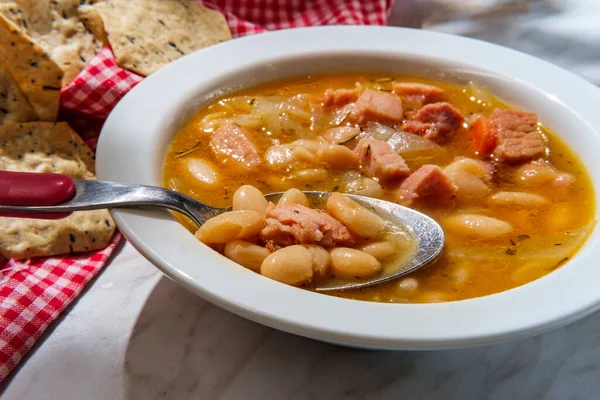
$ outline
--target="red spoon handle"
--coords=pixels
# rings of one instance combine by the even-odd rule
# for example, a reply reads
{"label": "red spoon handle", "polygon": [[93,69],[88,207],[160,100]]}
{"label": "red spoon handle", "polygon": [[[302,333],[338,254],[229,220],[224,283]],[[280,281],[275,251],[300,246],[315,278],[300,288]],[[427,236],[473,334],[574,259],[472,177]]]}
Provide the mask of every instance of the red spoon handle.
{"label": "red spoon handle", "polygon": [[[68,201],[74,197],[76,191],[74,182],[69,176],[58,174],[32,173],[0,171],[0,205],[15,206],[52,206],[61,204]],[[8,212],[0,211],[0,216],[5,217],[22,218],[55,219],[63,218],[71,214],[69,213],[50,213]]]}

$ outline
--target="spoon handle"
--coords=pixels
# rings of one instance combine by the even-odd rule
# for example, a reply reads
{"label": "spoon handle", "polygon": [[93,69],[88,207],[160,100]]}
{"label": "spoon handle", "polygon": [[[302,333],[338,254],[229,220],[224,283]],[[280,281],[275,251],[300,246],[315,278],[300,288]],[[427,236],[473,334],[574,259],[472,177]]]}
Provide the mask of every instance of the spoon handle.
{"label": "spoon handle", "polygon": [[15,217],[54,219],[66,217],[73,211],[78,211],[110,208],[137,207],[157,207],[166,208],[183,213],[200,226],[206,219],[201,214],[214,215],[217,209],[202,204],[189,197],[174,191],[158,187],[91,180],[72,180],[68,176],[57,174],[46,174],[0,171],[0,216]]}

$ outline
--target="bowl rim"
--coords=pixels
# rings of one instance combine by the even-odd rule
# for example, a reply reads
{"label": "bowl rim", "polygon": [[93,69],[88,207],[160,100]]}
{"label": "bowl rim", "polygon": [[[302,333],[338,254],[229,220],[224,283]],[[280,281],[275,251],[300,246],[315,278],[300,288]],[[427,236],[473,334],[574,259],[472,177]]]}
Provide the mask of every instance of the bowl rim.
{"label": "bowl rim", "polygon": [[[596,228],[574,259],[557,270],[531,283],[497,294],[454,302],[427,304],[385,304],[343,299],[294,288],[265,278],[226,259],[199,242],[166,212],[154,210],[111,210],[116,224],[133,246],[167,276],[208,301],[243,317],[288,332],[329,342],[364,348],[393,349],[436,349],[472,346],[539,333],[572,322],[600,308],[600,293],[594,287],[600,276],[600,269],[592,268],[600,253],[600,236]],[[157,162],[166,152],[163,133],[178,123],[177,116],[217,80],[240,71],[249,65],[266,64],[276,67],[278,60],[296,57],[306,59],[314,54],[361,53],[367,57],[377,52],[403,55],[408,58],[439,59],[511,79],[529,87],[562,112],[569,113],[579,129],[576,138],[586,152],[598,153],[600,146],[600,115],[592,105],[600,103],[600,90],[589,82],[549,63],[510,49],[472,39],[429,31],[389,27],[337,26],[293,29],[240,38],[207,48],[181,58],[143,80],[122,99],[109,116],[102,130],[97,149],[97,173],[99,179],[152,185],[161,184],[161,177],[157,175]],[[596,187],[600,179],[593,171],[600,171],[600,164],[590,156],[584,163]],[[201,266],[191,265],[190,260],[196,260]]]}

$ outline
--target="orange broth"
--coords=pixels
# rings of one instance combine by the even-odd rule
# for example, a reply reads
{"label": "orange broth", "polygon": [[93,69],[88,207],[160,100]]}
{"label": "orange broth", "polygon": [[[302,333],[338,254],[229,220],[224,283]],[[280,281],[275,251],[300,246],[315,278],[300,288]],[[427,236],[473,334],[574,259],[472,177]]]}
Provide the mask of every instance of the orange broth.
{"label": "orange broth", "polygon": [[[545,158],[558,172],[569,174],[576,179],[566,191],[549,190],[545,185],[524,187],[518,178],[520,165],[497,164],[497,176],[490,184],[491,194],[503,191],[523,191],[543,196],[548,203],[532,207],[510,207],[493,205],[483,199],[478,202],[458,203],[453,207],[414,206],[443,224],[444,219],[456,213],[476,212],[508,222],[515,228],[507,237],[489,239],[475,238],[446,231],[446,246],[439,261],[398,280],[371,288],[333,294],[342,297],[371,301],[402,303],[452,301],[487,295],[513,288],[544,276],[562,265],[575,254],[593,227],[595,210],[593,186],[581,162],[564,141],[540,123],[547,149]],[[326,113],[312,114],[311,107],[327,89],[354,88],[357,83],[376,90],[391,91],[393,82],[419,82],[437,86],[445,90],[448,102],[462,112],[467,122],[472,114],[489,116],[494,109],[510,107],[473,85],[461,86],[450,83],[405,76],[362,75],[344,74],[305,77],[275,82],[224,96],[198,111],[177,133],[168,150],[164,166],[164,185],[212,206],[222,207],[231,205],[233,193],[243,184],[252,184],[264,193],[284,191],[292,187],[304,190],[343,191],[348,177],[348,170],[329,170],[325,179],[303,181],[294,176],[292,167],[282,171],[265,167],[251,172],[217,160],[209,147],[211,132],[209,121],[248,115],[256,104],[271,99],[281,102],[294,95],[303,95],[301,104],[310,104],[303,109],[312,117],[278,114],[286,123],[271,130],[269,124],[252,120],[244,127],[261,156],[271,145],[288,143],[298,139],[316,139],[330,125],[331,115]],[[448,165],[457,156],[480,158],[475,152],[472,138],[466,125],[445,144],[443,154],[420,154],[405,159],[412,171],[424,164]],[[189,170],[187,161],[195,158],[209,161],[220,177],[211,185],[199,182]],[[396,187],[384,187],[382,199],[396,201]],[[191,232],[197,228],[188,221],[178,218]],[[414,105],[405,104],[405,112],[410,113]],[[358,175],[361,168],[352,168]]]}

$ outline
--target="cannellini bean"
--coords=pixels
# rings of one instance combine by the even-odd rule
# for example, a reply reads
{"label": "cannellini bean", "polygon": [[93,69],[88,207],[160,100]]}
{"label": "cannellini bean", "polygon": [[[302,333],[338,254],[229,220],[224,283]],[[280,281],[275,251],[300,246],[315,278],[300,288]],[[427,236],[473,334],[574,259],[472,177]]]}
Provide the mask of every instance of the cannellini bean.
{"label": "cannellini bean", "polygon": [[293,161],[299,162],[314,163],[316,160],[315,155],[306,148],[302,146],[299,146],[292,149],[292,156],[294,160]]}
{"label": "cannellini bean", "polygon": [[542,263],[538,262],[529,262],[515,269],[511,274],[511,279],[516,283],[523,284],[531,281],[540,277],[548,272],[548,266]]}
{"label": "cannellini bean", "polygon": [[226,243],[234,240],[250,238],[258,234],[265,224],[264,216],[255,211],[249,210],[239,210],[235,211],[229,211],[214,217],[205,222],[194,235],[204,243]]}
{"label": "cannellini bean", "polygon": [[298,285],[310,281],[313,275],[313,253],[302,245],[294,245],[279,249],[265,258],[261,265],[260,272],[265,277],[284,283],[292,285]]}
{"label": "cannellini bean", "polygon": [[252,210],[264,215],[268,202],[260,190],[253,186],[249,185],[244,185],[237,189],[233,196],[233,210]]}
{"label": "cannellini bean", "polygon": [[462,158],[455,161],[442,170],[458,188],[457,195],[458,200],[463,200],[478,199],[489,194],[490,190],[485,181],[486,177],[486,173],[481,165],[475,160],[468,158]]}
{"label": "cannellini bean", "polygon": [[384,190],[378,182],[370,178],[366,177],[361,177],[357,179],[349,181],[342,186],[343,192],[376,198],[383,198],[384,194]]}
{"label": "cannellini bean", "polygon": [[332,193],[329,197],[326,203],[326,211],[335,218],[342,222],[354,235],[368,239],[373,239],[379,237],[385,229],[385,223],[383,219],[359,204],[351,200],[347,197],[339,193]]}
{"label": "cannellini bean", "polygon": [[556,178],[557,173],[552,167],[544,163],[540,163],[532,162],[534,163],[529,163],[522,166],[515,171],[515,178],[526,185],[535,186],[543,185]]}
{"label": "cannellini bean", "polygon": [[504,236],[513,231],[512,225],[506,222],[491,217],[474,214],[458,214],[447,218],[444,221],[444,227],[449,230],[457,234],[467,236],[473,236],[483,238],[494,238]]}
{"label": "cannellini bean", "polygon": [[303,147],[312,153],[316,153],[318,150],[321,144],[318,140],[300,139],[299,139],[289,144],[292,146],[301,147]]}
{"label": "cannellini bean", "polygon": [[543,186],[548,187],[550,186],[554,189],[562,190],[567,189],[572,185],[575,180],[575,177],[567,173],[560,173],[547,162],[536,161],[524,165],[517,169],[514,176],[516,180],[527,186]]}
{"label": "cannellini bean", "polygon": [[343,169],[352,168],[358,164],[358,157],[356,153],[344,146],[333,144],[322,144],[317,151],[317,159],[331,168],[336,169]]}
{"label": "cannellini bean", "polygon": [[471,272],[469,267],[465,266],[460,266],[456,268],[455,268],[451,271],[450,276],[454,283],[459,286],[463,286],[464,284],[468,283]]}
{"label": "cannellini bean", "polygon": [[431,292],[427,292],[419,296],[418,300],[424,303],[435,303],[447,301],[449,300],[448,295],[442,292],[432,291]]}
{"label": "cannellini bean", "polygon": [[286,191],[279,200],[278,204],[296,204],[308,207],[309,205],[308,199],[304,193],[298,189],[292,188]]}
{"label": "cannellini bean", "polygon": [[549,230],[558,232],[564,230],[571,228],[573,226],[575,213],[573,209],[570,205],[566,204],[554,204],[548,211],[545,216],[546,220],[546,225]]}
{"label": "cannellini bean", "polygon": [[286,168],[293,163],[293,157],[292,150],[289,146],[275,145],[268,148],[264,155],[264,158],[267,164],[275,168]]}
{"label": "cannellini bean", "polygon": [[249,242],[239,240],[235,240],[226,244],[224,250],[224,255],[233,261],[245,267],[254,271],[259,271],[262,263],[269,254],[269,252],[266,248]]}
{"label": "cannellini bean", "polygon": [[323,181],[328,178],[328,172],[326,169],[322,169],[318,168],[319,169],[305,169],[297,171],[292,174],[292,179],[304,182],[314,182]]}
{"label": "cannellini bean", "polygon": [[331,260],[331,268],[334,275],[338,277],[356,277],[363,278],[371,276],[381,270],[381,265],[377,259],[366,252],[350,248],[339,247],[330,250]]}
{"label": "cannellini bean", "polygon": [[396,251],[396,247],[394,243],[387,241],[382,241],[380,242],[368,243],[358,248],[363,251],[371,255],[377,259],[381,261],[386,259],[393,255]]}
{"label": "cannellini bean", "polygon": [[405,291],[411,292],[416,291],[419,285],[418,286],[418,281],[416,278],[408,277],[400,280],[397,285],[398,289]]}
{"label": "cannellini bean", "polygon": [[205,184],[210,185],[217,183],[220,179],[219,175],[213,164],[208,161],[200,159],[194,158],[190,158],[186,160],[186,167],[193,177],[199,181]]}
{"label": "cannellini bean", "polygon": [[313,259],[312,267],[313,273],[318,275],[325,276],[329,268],[331,259],[328,251],[324,248],[320,246],[316,245],[304,245],[304,247],[310,251],[312,255]]}
{"label": "cannellini bean", "polygon": [[487,200],[488,203],[493,205],[500,206],[515,206],[534,207],[546,204],[548,201],[547,199],[539,195],[525,192],[516,192],[502,191],[490,196]]}

